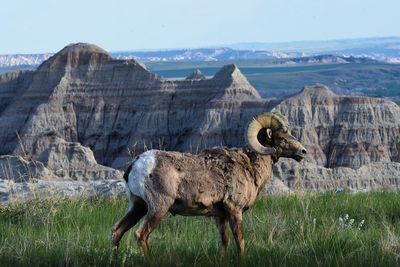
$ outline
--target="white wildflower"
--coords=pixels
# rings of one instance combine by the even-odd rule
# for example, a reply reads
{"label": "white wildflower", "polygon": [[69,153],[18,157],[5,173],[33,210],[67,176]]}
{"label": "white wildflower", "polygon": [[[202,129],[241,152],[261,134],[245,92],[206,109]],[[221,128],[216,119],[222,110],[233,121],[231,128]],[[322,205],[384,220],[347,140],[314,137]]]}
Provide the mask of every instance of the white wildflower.
{"label": "white wildflower", "polygon": [[361,230],[363,227],[365,222],[364,218],[363,221],[362,219],[358,225],[358,230]]}
{"label": "white wildflower", "polygon": [[364,225],[365,221],[366,220],[361,220],[357,225],[357,222],[347,214],[345,214],[344,217],[339,216],[339,228],[344,229],[349,229],[357,226],[357,229],[360,230],[361,230]]}

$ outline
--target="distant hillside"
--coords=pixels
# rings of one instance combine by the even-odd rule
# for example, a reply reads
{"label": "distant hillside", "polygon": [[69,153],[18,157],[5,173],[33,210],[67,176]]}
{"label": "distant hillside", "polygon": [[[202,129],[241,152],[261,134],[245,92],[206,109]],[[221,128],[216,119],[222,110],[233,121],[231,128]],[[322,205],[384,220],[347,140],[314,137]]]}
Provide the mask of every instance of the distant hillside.
{"label": "distant hillside", "polygon": [[[235,44],[225,47],[190,49],[161,50],[149,51],[120,51],[111,53],[112,57],[118,59],[136,59],[145,62],[216,62],[246,60],[269,60],[271,64],[315,64],[359,62],[374,61],[389,63],[400,63],[400,37],[386,37],[384,38],[352,39],[321,41],[311,41],[279,43],[247,43]],[[48,53],[46,54],[30,54],[0,55],[0,68],[18,66],[37,66],[53,54]]]}
{"label": "distant hillside", "polygon": [[[163,51],[141,52],[118,52],[110,53],[114,58],[122,60],[135,59],[144,62],[222,62],[251,61],[262,61],[262,64],[276,65],[313,64],[351,63],[370,63],[385,62],[385,60],[381,61],[372,57],[354,56],[322,55],[297,57],[293,57],[294,54],[276,53],[272,53],[265,51],[242,51],[223,48],[219,49],[205,49],[183,50]],[[16,69],[31,69],[38,66],[52,54],[39,54],[37,55],[8,55],[0,56],[0,73]]]}
{"label": "distant hillside", "polygon": [[[297,53],[285,53],[264,51],[250,51],[236,50],[229,48],[205,48],[203,49],[185,49],[171,50],[149,51],[124,51],[110,53],[114,58],[123,60],[126,59],[136,59],[145,62],[210,62],[234,60],[257,60],[289,58],[299,56]],[[51,54],[32,54],[28,55],[0,55],[0,67],[5,67],[34,65],[38,65],[51,56]]]}
{"label": "distant hillside", "polygon": [[320,64],[343,63],[374,63],[379,61],[371,57],[327,55],[303,56],[297,53],[282,53],[263,51],[246,51],[234,50],[226,48],[219,49],[206,49],[184,50],[163,51],[143,52],[130,52],[112,53],[113,57],[119,59],[132,59],[132,58],[146,62],[212,62],[245,61],[250,61],[263,60],[264,64],[276,65],[283,64]]}
{"label": "distant hillside", "polygon": [[228,46],[234,49],[241,50],[264,50],[275,51],[285,53],[301,52],[307,55],[319,55],[323,54],[363,56],[385,61],[395,63],[400,63],[400,37],[381,37],[379,38],[368,38],[350,39],[332,40],[310,41],[283,42],[277,43],[267,43],[253,42],[232,44]]}
{"label": "distant hillside", "polygon": [[[270,65],[270,62],[264,60],[256,61],[236,61],[237,65],[248,80],[260,93],[264,97],[279,97],[296,93],[301,88],[305,86],[320,83],[327,85],[337,94],[354,95],[362,95],[384,97],[388,97],[396,102],[400,101],[400,64],[388,64],[369,62],[361,62],[364,58],[354,58],[352,63],[349,58],[346,64],[338,63],[333,60],[343,60],[339,57],[333,57],[320,56],[316,57],[307,57],[298,59],[298,63],[292,63],[294,59],[281,59],[278,61],[285,61],[285,64]],[[150,70],[169,79],[174,79],[188,76],[198,68],[206,77],[213,76],[224,63],[220,62],[175,62],[171,63],[155,62],[151,62],[146,64]],[[332,62],[324,64],[316,64],[310,63],[316,58],[321,62]]]}
{"label": "distant hillside", "polygon": [[38,65],[49,58],[52,54],[51,53],[47,53],[45,54],[26,54],[6,55],[0,55],[0,67],[25,66],[29,66]]}
{"label": "distant hillside", "polygon": [[272,52],[265,50],[237,50],[224,47],[219,48],[211,48],[189,49],[166,50],[148,51],[131,51],[115,52],[111,53],[114,58],[123,59],[127,59],[134,58],[143,61],[165,61],[169,62],[182,61],[216,61],[239,60],[268,59],[285,58],[298,56],[298,53],[288,53]]}

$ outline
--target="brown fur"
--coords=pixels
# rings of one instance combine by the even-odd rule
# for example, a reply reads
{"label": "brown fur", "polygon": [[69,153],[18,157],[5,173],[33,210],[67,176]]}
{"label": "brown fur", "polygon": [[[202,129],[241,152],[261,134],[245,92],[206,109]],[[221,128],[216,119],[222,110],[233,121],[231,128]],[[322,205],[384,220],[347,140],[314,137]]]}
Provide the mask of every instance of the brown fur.
{"label": "brown fur", "polygon": [[[169,210],[172,214],[189,215],[195,215],[220,216],[225,215],[226,209],[232,206],[243,209],[249,207],[253,202],[271,174],[272,168],[272,161],[271,156],[261,156],[254,153],[241,150],[230,150],[223,148],[207,150],[198,155],[184,153],[157,151],[157,162],[160,162],[153,171],[152,175],[152,179],[147,180],[146,188],[152,188],[154,197],[160,195],[167,196],[175,200]],[[167,172],[169,175],[168,179],[163,178]],[[255,161],[251,163],[251,157]]]}
{"label": "brown fur", "polygon": [[[139,246],[143,248],[144,252],[148,254],[148,246],[147,241],[150,234],[155,229],[167,212],[182,215],[193,215],[214,216],[221,237],[222,251],[226,254],[229,238],[227,231],[228,222],[233,233],[240,255],[244,253],[244,243],[242,225],[242,214],[252,205],[271,176],[273,164],[281,156],[292,157],[298,160],[301,155],[306,153],[304,147],[285,129],[274,133],[274,145],[277,151],[276,155],[262,155],[248,150],[220,148],[205,150],[197,155],[187,153],[156,151],[156,164],[149,177],[144,180],[147,211],[143,222],[135,233]],[[133,226],[129,221],[131,217],[129,213],[115,225],[113,232],[113,245],[117,247],[123,234]],[[133,202],[143,206],[144,200],[134,195]],[[142,210],[139,215],[133,218],[134,224],[144,215]],[[133,166],[129,166],[127,172],[127,178]]]}

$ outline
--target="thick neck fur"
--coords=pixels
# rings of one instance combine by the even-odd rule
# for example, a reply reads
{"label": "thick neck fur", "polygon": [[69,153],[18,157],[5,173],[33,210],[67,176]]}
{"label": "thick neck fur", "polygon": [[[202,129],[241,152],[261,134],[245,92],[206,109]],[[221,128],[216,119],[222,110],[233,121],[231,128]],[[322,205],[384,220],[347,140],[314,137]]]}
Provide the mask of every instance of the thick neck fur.
{"label": "thick neck fur", "polygon": [[258,193],[260,193],[269,179],[271,179],[272,173],[272,168],[275,161],[271,155],[263,155],[253,152],[249,152],[248,155],[253,167],[254,173],[255,185],[257,188]]}

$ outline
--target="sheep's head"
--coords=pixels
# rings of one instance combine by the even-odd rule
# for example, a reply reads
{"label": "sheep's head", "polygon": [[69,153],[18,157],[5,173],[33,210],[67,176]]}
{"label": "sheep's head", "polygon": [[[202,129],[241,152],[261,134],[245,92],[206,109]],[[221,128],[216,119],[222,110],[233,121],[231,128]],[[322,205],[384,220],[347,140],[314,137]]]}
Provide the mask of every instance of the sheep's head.
{"label": "sheep's head", "polygon": [[246,139],[247,143],[252,150],[258,153],[266,155],[272,155],[276,158],[283,157],[293,158],[297,161],[301,161],[305,156],[307,152],[301,143],[293,136],[292,136],[289,128],[287,119],[283,115],[276,113],[268,112],[257,116],[258,117],[253,118],[248,127],[246,135]]}

